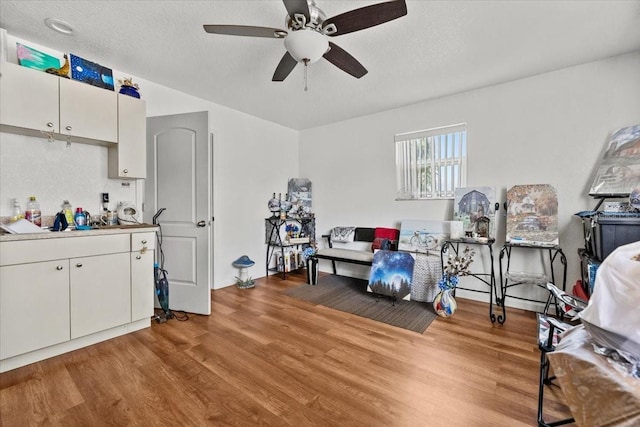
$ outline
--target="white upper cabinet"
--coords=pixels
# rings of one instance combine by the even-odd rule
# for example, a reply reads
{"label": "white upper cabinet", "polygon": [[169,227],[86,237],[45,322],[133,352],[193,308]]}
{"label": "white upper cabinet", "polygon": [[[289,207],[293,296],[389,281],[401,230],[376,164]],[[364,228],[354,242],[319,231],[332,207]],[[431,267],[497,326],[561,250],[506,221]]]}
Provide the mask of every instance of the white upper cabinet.
{"label": "white upper cabinet", "polygon": [[59,78],[60,88],[60,133],[66,136],[117,143],[118,137],[117,94],[113,91],[103,89],[73,80]]}
{"label": "white upper cabinet", "polygon": [[113,91],[106,90],[80,82],[48,74],[44,72],[23,67],[13,63],[3,62],[0,69],[1,97],[0,123],[4,131],[40,136],[44,136],[41,132],[53,133],[56,139],[60,139],[81,142],[117,143],[118,135],[117,94]]}
{"label": "white upper cabinet", "polygon": [[109,147],[108,159],[109,163],[108,168],[108,174],[109,178],[146,178],[146,105],[145,101],[125,95],[117,94],[118,104],[118,142],[117,146]]}
{"label": "white upper cabinet", "polygon": [[0,125],[55,133],[59,132],[59,115],[58,78],[40,71],[30,69],[8,62],[1,62],[0,67]]}

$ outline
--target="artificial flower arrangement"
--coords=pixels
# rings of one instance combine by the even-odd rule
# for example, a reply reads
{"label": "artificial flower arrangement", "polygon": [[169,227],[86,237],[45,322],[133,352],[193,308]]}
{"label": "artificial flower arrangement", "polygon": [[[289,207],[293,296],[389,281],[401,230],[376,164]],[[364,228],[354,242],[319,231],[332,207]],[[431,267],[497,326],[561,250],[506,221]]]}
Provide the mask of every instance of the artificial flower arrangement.
{"label": "artificial flower arrangement", "polygon": [[449,255],[446,265],[444,268],[443,275],[438,284],[440,291],[436,296],[433,302],[434,308],[437,314],[443,317],[448,317],[452,315],[457,308],[457,304],[452,294],[459,281],[459,276],[464,276],[470,274],[469,270],[475,254],[475,251],[467,246],[461,254],[456,254],[455,256]]}

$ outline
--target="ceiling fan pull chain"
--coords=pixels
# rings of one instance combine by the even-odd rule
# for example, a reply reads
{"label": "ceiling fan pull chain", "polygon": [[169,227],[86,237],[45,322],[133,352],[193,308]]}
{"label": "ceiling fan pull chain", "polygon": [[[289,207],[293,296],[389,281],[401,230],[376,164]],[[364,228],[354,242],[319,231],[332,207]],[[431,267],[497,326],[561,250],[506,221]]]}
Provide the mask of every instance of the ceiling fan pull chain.
{"label": "ceiling fan pull chain", "polygon": [[305,92],[308,91],[308,84],[307,86],[308,78],[308,64],[309,60],[308,59],[304,59],[304,79],[305,85],[304,90]]}

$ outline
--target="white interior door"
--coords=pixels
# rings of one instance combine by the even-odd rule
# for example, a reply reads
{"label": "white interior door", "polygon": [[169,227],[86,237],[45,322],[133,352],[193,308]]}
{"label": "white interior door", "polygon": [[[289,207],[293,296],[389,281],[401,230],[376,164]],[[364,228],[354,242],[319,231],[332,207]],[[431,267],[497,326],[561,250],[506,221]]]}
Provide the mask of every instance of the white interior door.
{"label": "white interior door", "polygon": [[147,118],[147,179],[145,183],[145,221],[150,223],[154,214],[161,208],[167,208],[158,218],[161,229],[162,241],[156,252],[158,260],[167,272],[169,284],[169,309],[210,315],[210,293],[212,273],[212,227],[211,156],[212,150],[208,128],[208,111]]}

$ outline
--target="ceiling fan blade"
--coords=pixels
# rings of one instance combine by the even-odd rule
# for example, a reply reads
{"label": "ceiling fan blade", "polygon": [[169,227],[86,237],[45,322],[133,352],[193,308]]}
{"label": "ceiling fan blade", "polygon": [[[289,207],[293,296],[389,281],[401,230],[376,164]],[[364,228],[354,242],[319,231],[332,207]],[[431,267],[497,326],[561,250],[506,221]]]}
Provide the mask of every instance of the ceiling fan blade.
{"label": "ceiling fan blade", "polygon": [[364,66],[352,56],[340,47],[329,41],[330,50],[322,56],[337,67],[351,75],[357,78],[361,78],[368,72]]}
{"label": "ceiling fan blade", "polygon": [[310,20],[310,13],[308,5],[307,0],[283,0],[286,9],[289,16],[293,19],[295,13],[302,14],[306,17],[308,23]]}
{"label": "ceiling fan blade", "polygon": [[333,23],[338,31],[328,35],[332,36],[337,36],[357,31],[378,25],[401,17],[407,14],[407,9],[405,0],[393,0],[360,8],[326,19],[323,23],[323,29]]}
{"label": "ceiling fan blade", "polygon": [[275,71],[273,76],[272,81],[284,81],[291,72],[295,67],[297,65],[297,61],[287,52],[286,52],[279,63]]}
{"label": "ceiling fan blade", "polygon": [[205,31],[208,33],[239,36],[261,37],[270,38],[282,38],[286,36],[287,32],[284,30],[276,28],[250,26],[236,25],[203,25]]}

